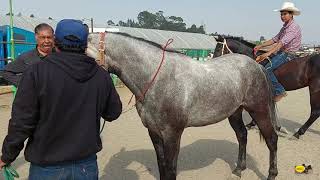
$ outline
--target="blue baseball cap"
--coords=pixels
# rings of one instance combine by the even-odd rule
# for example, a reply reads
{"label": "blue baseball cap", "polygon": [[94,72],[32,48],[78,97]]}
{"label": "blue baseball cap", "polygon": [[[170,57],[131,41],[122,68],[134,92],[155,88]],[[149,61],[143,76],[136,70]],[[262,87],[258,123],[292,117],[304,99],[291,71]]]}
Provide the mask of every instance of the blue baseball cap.
{"label": "blue baseball cap", "polygon": [[86,46],[87,44],[88,33],[89,33],[87,28],[80,20],[68,19],[63,19],[57,24],[55,32],[55,37],[58,42],[65,45],[78,46]]}

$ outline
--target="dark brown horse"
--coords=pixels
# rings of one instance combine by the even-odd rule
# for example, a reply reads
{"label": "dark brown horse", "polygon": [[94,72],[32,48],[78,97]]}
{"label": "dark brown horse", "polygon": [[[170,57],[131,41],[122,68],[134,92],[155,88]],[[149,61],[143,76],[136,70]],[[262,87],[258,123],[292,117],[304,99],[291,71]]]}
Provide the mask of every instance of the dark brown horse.
{"label": "dark brown horse", "polygon": [[[292,60],[285,64],[284,64],[274,71],[277,78],[287,91],[297,90],[308,86],[309,88],[310,97],[311,113],[309,118],[306,122],[294,135],[297,139],[298,138],[305,133],[307,129],[311,126],[320,115],[320,54],[315,54],[317,55],[313,55],[297,58]],[[218,43],[214,53],[215,57],[232,52],[246,55],[252,58],[256,58],[253,52],[254,44],[248,42],[238,38],[230,37],[224,38],[220,36],[217,39]],[[255,125],[254,120],[246,126],[250,128],[250,127]],[[262,65],[268,63],[265,61],[261,63]],[[264,52],[259,52],[260,54]]]}

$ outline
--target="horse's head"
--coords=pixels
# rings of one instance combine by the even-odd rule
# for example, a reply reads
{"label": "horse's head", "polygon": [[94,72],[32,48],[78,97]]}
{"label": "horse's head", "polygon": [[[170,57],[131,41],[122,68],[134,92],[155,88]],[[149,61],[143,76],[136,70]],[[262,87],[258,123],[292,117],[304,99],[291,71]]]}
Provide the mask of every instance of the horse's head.
{"label": "horse's head", "polygon": [[[244,40],[242,38],[236,37],[227,37],[225,38],[221,36],[218,36],[218,38],[216,38],[217,43],[218,43],[216,47],[214,56],[216,57],[221,56],[221,55],[230,53],[230,52],[242,54],[246,55],[252,58],[256,57],[253,50],[255,46],[256,45],[252,43]],[[261,54],[261,52],[258,53]]]}
{"label": "horse's head", "polygon": [[111,57],[109,53],[107,53],[107,50],[104,37],[102,41],[100,36],[98,36],[100,35],[95,33],[89,35],[88,40],[87,50],[86,51],[87,55],[93,58],[102,62],[101,66],[105,67],[105,69],[112,73],[114,73],[118,75],[116,72],[118,68],[116,65],[116,64]]}
{"label": "horse's head", "polygon": [[222,36],[220,35],[217,36],[219,37],[215,37],[215,38],[217,42],[217,43],[213,56],[216,57],[226,54],[232,53],[232,49],[231,51],[230,46],[228,43],[228,40]]}
{"label": "horse's head", "polygon": [[93,39],[91,35],[89,35],[88,40],[88,42],[86,52],[87,55],[95,59],[98,59],[99,48],[93,41],[94,37]]}

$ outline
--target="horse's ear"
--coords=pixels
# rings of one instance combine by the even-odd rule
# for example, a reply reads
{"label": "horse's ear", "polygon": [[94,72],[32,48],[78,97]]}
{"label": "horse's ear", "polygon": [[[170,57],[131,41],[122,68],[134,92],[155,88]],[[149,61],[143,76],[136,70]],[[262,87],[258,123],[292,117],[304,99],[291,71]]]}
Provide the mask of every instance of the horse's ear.
{"label": "horse's ear", "polygon": [[216,41],[221,42],[225,41],[224,40],[223,36],[219,34],[220,35],[214,36],[216,40]]}

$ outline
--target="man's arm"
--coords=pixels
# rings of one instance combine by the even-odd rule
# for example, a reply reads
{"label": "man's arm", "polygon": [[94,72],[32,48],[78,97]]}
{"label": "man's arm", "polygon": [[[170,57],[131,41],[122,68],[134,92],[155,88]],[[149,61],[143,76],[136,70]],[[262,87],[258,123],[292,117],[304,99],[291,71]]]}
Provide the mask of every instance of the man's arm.
{"label": "man's arm", "polygon": [[121,115],[122,111],[122,104],[119,96],[113,84],[110,76],[108,76],[108,80],[107,83],[110,83],[110,89],[105,107],[105,108],[103,112],[102,116],[105,120],[110,122],[116,119]]}
{"label": "man's arm", "polygon": [[259,51],[261,48],[273,45],[273,44],[278,43],[280,35],[281,35],[282,31],[282,28],[279,33],[271,39],[267,41],[266,41],[260,45],[255,46],[254,49],[255,52]]}
{"label": "man's arm", "polygon": [[7,82],[11,83],[17,87],[19,83],[23,72],[26,70],[27,66],[24,62],[24,60],[20,57],[19,56],[16,60],[6,65],[4,70],[3,73],[3,77]]}
{"label": "man's arm", "polygon": [[11,118],[9,122],[8,133],[3,143],[1,161],[7,164],[9,164],[15,160],[24,146],[24,141],[32,135],[35,128],[37,124],[39,116],[39,105],[36,91],[34,75],[33,71],[33,67],[30,67],[24,74],[21,80],[15,99],[13,103],[12,112]]}
{"label": "man's arm", "polygon": [[265,42],[260,45],[255,46],[254,50],[255,48],[255,51],[257,51],[264,47],[272,45],[275,43],[273,39],[271,39]]}
{"label": "man's arm", "polygon": [[279,41],[278,43],[267,52],[257,57],[256,60],[258,62],[260,62],[264,60],[268,57],[272,55],[274,53],[279,51],[283,46],[283,44]]}

